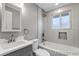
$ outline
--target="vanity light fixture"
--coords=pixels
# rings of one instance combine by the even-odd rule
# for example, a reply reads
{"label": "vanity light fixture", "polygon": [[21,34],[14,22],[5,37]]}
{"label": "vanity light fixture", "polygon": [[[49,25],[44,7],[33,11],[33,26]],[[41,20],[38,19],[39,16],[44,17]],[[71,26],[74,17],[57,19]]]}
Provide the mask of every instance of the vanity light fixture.
{"label": "vanity light fixture", "polygon": [[58,9],[57,11],[58,13],[62,12],[62,9]]}
{"label": "vanity light fixture", "polygon": [[56,6],[60,4],[59,3],[55,3]]}
{"label": "vanity light fixture", "polygon": [[12,4],[18,6],[16,7],[21,7],[21,9],[24,5],[24,3],[14,3]]}

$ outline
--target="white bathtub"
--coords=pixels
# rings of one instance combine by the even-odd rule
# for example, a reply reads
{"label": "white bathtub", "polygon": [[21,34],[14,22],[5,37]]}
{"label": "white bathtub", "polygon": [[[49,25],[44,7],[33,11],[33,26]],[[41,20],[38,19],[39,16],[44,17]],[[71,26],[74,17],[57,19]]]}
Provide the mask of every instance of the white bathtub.
{"label": "white bathtub", "polygon": [[38,45],[40,46],[40,47],[45,49],[49,51],[49,53],[53,56],[73,56],[71,55],[75,56],[79,56],[79,48],[77,48],[65,45],[56,43],[53,43],[51,42],[46,41]]}

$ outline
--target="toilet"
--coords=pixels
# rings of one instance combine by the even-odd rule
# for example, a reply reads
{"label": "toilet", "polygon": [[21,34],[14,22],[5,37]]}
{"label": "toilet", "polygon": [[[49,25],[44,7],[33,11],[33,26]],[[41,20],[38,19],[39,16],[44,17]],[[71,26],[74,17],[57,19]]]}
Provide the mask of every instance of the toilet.
{"label": "toilet", "polygon": [[50,56],[49,52],[44,49],[39,48],[38,50],[38,39],[34,39],[32,46],[33,51],[36,56]]}

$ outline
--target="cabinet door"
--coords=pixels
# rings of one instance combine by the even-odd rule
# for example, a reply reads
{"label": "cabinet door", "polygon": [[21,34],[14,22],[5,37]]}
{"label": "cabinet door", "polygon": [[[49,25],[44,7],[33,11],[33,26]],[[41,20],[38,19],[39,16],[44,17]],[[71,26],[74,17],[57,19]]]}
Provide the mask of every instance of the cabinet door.
{"label": "cabinet door", "polygon": [[12,30],[19,30],[20,28],[20,11],[15,10],[11,11],[13,12],[13,16],[12,20],[13,18],[12,23]]}
{"label": "cabinet door", "polygon": [[7,31],[12,29],[12,13],[8,11],[5,11],[4,13],[4,17],[2,21],[2,27],[3,25],[2,29],[3,31]]}
{"label": "cabinet door", "polygon": [[4,56],[31,56],[32,54],[32,45],[25,47],[15,51],[10,53]]}
{"label": "cabinet door", "polygon": [[8,11],[5,11],[4,20],[6,21],[4,21],[6,28],[6,30],[11,30],[12,28],[12,12]]}

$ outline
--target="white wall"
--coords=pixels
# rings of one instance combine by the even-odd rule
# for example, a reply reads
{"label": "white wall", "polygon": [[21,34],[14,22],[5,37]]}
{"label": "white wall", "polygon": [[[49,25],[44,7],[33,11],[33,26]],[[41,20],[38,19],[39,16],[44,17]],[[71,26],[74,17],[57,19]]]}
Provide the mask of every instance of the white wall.
{"label": "white wall", "polygon": [[38,10],[37,12],[37,6],[35,4],[31,3],[24,3],[24,6],[22,10],[23,11],[22,14],[22,30],[25,28],[29,30],[29,33],[25,35],[25,39],[29,40],[37,38],[37,21],[38,13],[37,15]]}
{"label": "white wall", "polygon": [[25,35],[25,39],[29,40],[39,38],[37,39],[41,39],[39,41],[40,43],[42,39],[43,25],[42,12],[42,11],[39,7],[32,3],[25,3],[23,8],[22,11],[23,9],[22,16],[22,30],[25,28],[29,30],[29,34]]}
{"label": "white wall", "polygon": [[[79,47],[79,4],[70,4],[68,5],[67,5],[63,7],[59,8],[63,10],[63,11],[70,10],[71,10],[71,18],[70,16],[71,20],[71,25],[72,23],[71,29],[67,29],[57,30],[52,29],[51,24],[51,19],[53,14],[55,14],[55,13],[58,9],[48,12],[47,16],[44,20],[44,27],[45,39],[49,41],[63,44],[72,46]],[[67,40],[58,39],[58,32],[60,32],[63,31],[67,32]]]}
{"label": "white wall", "polygon": [[39,7],[32,3],[25,3],[23,8],[22,21],[22,29],[26,28],[27,29],[29,30],[29,34],[26,35],[25,39],[29,40],[39,38],[37,39],[41,39],[39,41],[40,43],[42,39],[43,25],[42,12],[42,11]]}
{"label": "white wall", "polygon": [[38,39],[40,39],[39,42],[43,41],[42,40],[43,27],[43,19],[42,15],[42,11],[38,6]]}

